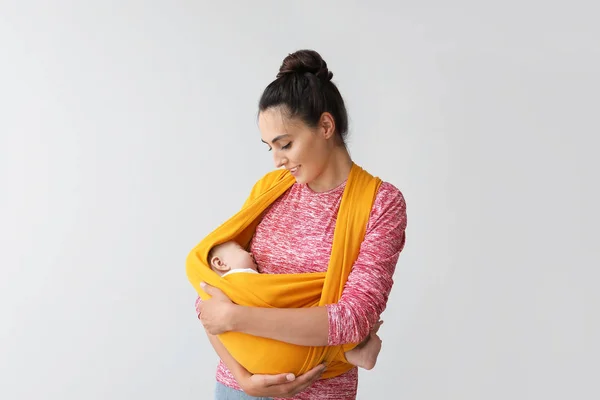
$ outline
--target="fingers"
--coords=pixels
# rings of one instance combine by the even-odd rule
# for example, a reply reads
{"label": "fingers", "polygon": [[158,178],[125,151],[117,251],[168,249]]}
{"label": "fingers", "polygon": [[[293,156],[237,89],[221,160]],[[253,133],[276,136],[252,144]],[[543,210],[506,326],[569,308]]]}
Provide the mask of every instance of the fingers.
{"label": "fingers", "polygon": [[212,290],[213,292],[214,287],[205,283],[206,282],[202,282],[201,281],[200,286],[204,292],[205,291],[208,294],[212,296],[213,295]]}
{"label": "fingers", "polygon": [[377,333],[379,329],[383,323],[382,319],[375,324],[374,325],[371,330],[370,334],[372,335],[377,334]]}
{"label": "fingers", "polygon": [[325,369],[325,365],[321,364],[302,375],[298,377],[291,373],[274,375],[253,375],[251,378],[258,386],[256,393],[265,396],[269,393],[268,396],[273,396],[290,397],[304,390],[320,377]]}
{"label": "fingers", "polygon": [[294,395],[301,392],[311,385],[317,380],[321,377],[326,368],[325,364],[320,364],[314,368],[299,377],[296,378],[294,382],[287,385],[293,386],[293,390],[291,394]]}
{"label": "fingers", "polygon": [[200,285],[203,290],[214,299],[219,299],[228,300],[230,301],[229,297],[222,292],[219,288],[217,288],[205,283],[206,282],[201,282]]}
{"label": "fingers", "polygon": [[311,383],[318,379],[322,374],[325,371],[326,367],[324,364],[319,364],[319,365],[310,370],[304,374],[296,378],[296,383]]}
{"label": "fingers", "polygon": [[262,384],[267,387],[277,385],[283,384],[291,382],[295,380],[295,375],[290,373],[282,373],[284,374],[272,375],[262,375]]}

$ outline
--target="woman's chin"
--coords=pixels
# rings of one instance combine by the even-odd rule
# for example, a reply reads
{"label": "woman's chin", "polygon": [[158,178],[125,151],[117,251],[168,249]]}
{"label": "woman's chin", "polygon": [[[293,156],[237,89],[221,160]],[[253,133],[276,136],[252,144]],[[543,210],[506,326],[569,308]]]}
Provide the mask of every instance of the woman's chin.
{"label": "woman's chin", "polygon": [[296,181],[296,183],[301,184],[302,184],[306,183],[302,176],[301,175],[299,176],[294,176],[294,177]]}

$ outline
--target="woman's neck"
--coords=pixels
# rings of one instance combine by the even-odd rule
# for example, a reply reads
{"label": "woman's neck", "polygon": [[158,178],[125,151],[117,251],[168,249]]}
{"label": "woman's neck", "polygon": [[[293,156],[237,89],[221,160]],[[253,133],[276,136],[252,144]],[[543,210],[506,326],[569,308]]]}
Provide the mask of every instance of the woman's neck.
{"label": "woman's neck", "polygon": [[308,187],[315,192],[325,192],[333,189],[340,185],[347,179],[353,164],[353,162],[345,146],[336,146],[331,155],[322,173],[312,181],[308,183]]}

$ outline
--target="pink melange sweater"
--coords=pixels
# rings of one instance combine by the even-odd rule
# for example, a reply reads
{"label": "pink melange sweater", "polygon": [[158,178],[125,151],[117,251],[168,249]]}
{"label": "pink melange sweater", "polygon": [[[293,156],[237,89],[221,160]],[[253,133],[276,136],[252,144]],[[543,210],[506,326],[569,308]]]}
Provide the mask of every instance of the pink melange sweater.
{"label": "pink melange sweater", "polygon": [[[405,230],[407,222],[405,201],[401,192],[391,184],[384,182],[380,188],[370,215],[365,238],[361,246],[359,256],[349,276],[340,301],[327,307],[329,322],[329,345],[360,342],[365,338],[384,310],[393,284],[393,275],[399,255],[405,245]],[[318,193],[313,191],[305,184],[295,184],[269,207],[251,242],[251,250],[260,268],[260,272],[270,274],[320,272],[327,271],[337,214],[346,182],[337,187],[327,192]],[[344,374],[333,378],[320,380],[294,398],[300,400],[314,399],[325,400],[355,400],[357,391],[358,375],[357,367]],[[240,390],[239,385],[224,363],[220,362],[217,369],[217,381],[225,385]]]}

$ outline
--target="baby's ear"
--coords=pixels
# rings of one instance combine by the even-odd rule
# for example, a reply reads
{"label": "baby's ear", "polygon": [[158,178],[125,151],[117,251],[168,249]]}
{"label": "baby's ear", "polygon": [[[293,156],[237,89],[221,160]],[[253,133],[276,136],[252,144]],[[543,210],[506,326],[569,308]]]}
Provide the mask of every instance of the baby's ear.
{"label": "baby's ear", "polygon": [[228,272],[230,268],[218,257],[216,256],[212,258],[211,262],[211,266],[221,272]]}

